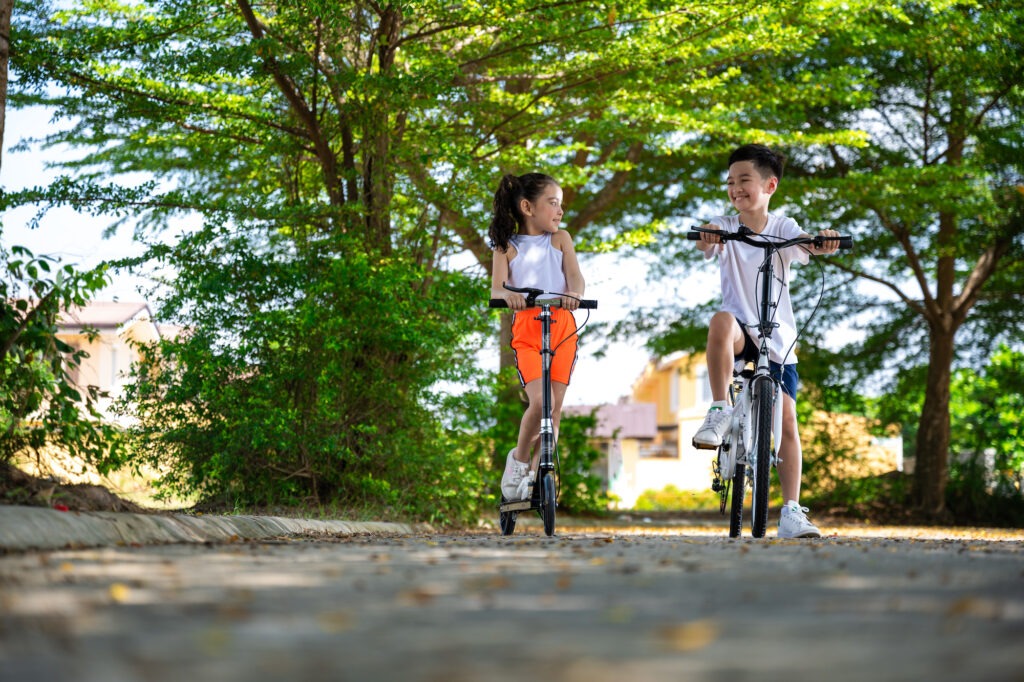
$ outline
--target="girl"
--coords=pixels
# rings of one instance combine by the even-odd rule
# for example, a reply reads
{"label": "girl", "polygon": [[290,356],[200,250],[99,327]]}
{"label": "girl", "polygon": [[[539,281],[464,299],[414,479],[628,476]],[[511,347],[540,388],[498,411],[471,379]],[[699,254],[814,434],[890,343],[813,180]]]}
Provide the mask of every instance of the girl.
{"label": "girl", "polygon": [[[531,287],[567,294],[561,297],[561,308],[552,309],[551,347],[558,349],[551,363],[552,418],[556,441],[562,403],[576,359],[577,350],[575,321],[571,311],[578,307],[578,299],[583,297],[585,285],[570,235],[558,229],[563,213],[561,188],[551,177],[538,173],[528,173],[521,176],[507,175],[502,178],[494,197],[489,234],[493,257],[491,297],[505,300],[514,312],[511,343],[521,384],[527,393],[528,404],[521,421],[517,444],[509,453],[501,483],[502,496],[506,501],[523,499],[529,496],[529,486],[534,479],[539,453],[534,452],[539,441],[542,395],[541,328],[537,308],[527,310],[524,295],[503,289],[504,282],[517,287]],[[542,298],[559,298],[551,295]]]}

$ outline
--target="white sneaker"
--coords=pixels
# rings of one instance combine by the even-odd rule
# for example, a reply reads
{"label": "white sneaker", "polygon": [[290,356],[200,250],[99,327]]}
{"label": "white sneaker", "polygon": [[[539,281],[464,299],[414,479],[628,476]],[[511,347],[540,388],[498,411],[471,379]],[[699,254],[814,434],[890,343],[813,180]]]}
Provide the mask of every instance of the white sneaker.
{"label": "white sneaker", "polygon": [[516,450],[514,447],[508,454],[504,471],[501,482],[501,491],[502,495],[506,501],[525,499],[518,496],[521,483],[527,479],[529,471],[529,463],[516,461],[514,457]]}
{"label": "white sneaker", "polygon": [[729,426],[732,409],[731,405],[723,407],[712,407],[707,414],[702,426],[693,437],[692,442],[693,447],[700,449],[716,449],[721,446],[722,440]]}
{"label": "white sneaker", "polygon": [[532,495],[532,488],[534,484],[536,476],[536,472],[531,470],[526,477],[524,477],[520,483],[516,493],[516,499],[521,500],[529,499]]}
{"label": "white sneaker", "polygon": [[791,500],[781,510],[777,536],[781,538],[820,538],[821,534],[818,528],[806,518],[806,513],[808,509]]}

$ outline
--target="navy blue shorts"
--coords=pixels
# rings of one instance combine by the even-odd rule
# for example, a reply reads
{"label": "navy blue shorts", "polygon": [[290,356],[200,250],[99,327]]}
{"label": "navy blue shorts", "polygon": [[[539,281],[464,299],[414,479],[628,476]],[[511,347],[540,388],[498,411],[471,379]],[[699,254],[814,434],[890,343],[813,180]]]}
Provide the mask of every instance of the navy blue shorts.
{"label": "navy blue shorts", "polygon": [[[769,363],[772,376],[781,383],[784,392],[795,401],[799,384],[799,379],[795,364],[781,365],[771,360]],[[759,346],[746,331],[743,324],[737,321],[744,333],[745,344],[741,354],[735,356],[735,359],[756,364],[759,356]]]}

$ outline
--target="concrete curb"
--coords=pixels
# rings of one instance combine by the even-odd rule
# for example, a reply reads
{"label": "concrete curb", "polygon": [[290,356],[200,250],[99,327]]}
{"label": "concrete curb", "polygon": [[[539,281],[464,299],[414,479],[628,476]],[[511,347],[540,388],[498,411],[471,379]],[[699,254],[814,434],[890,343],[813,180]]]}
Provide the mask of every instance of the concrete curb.
{"label": "concrete curb", "polygon": [[314,534],[343,536],[363,533],[386,534],[411,534],[423,529],[416,526],[397,523],[332,521],[265,516],[193,516],[181,514],[146,514],[103,512],[65,512],[40,507],[0,506],[0,550],[37,550],[125,545],[221,542]]}

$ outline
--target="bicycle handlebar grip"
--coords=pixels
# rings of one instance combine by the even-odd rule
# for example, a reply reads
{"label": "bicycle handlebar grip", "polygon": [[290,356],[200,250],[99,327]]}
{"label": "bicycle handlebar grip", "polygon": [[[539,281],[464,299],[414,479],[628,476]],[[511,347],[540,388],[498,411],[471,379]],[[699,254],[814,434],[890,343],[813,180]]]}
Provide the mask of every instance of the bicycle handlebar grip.
{"label": "bicycle handlebar grip", "polygon": [[828,237],[822,237],[820,234],[814,237],[814,245],[820,247],[826,239],[830,241],[838,241],[838,250],[853,249],[853,238],[850,236]]}
{"label": "bicycle handlebar grip", "polygon": [[696,230],[692,230],[687,233],[687,240],[692,241],[700,241],[702,232]]}

